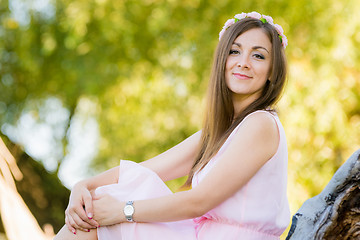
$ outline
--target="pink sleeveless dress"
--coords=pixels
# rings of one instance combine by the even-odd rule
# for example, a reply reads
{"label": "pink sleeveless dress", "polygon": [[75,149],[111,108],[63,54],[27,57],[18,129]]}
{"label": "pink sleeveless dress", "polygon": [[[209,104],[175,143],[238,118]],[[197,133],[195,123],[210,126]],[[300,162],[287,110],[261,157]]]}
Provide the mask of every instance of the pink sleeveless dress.
{"label": "pink sleeveless dress", "polygon": [[[123,223],[111,226],[101,227],[97,230],[99,240],[186,240],[217,240],[221,239],[262,240],[278,240],[290,222],[290,214],[287,196],[287,146],[284,130],[277,115],[262,110],[270,115],[276,120],[280,136],[280,142],[276,153],[242,188],[231,197],[204,215],[198,218],[180,221],[159,223]],[[107,193],[122,201],[154,198],[167,195],[172,193],[156,173],[140,165],[130,161],[121,160],[119,179],[118,183],[97,188],[96,193]],[[231,141],[241,123],[232,132],[219,151],[200,172],[196,173],[192,181],[192,188],[196,187],[216,163]]]}

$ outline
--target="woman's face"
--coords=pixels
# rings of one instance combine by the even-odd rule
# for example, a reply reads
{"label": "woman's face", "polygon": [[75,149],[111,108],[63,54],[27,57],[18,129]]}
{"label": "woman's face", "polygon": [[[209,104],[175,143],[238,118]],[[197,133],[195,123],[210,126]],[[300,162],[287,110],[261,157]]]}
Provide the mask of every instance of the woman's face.
{"label": "woman's face", "polygon": [[228,57],[226,62],[225,77],[226,83],[231,92],[232,92],[234,104],[237,102],[242,102],[245,100],[250,103],[256,100],[260,95],[270,74],[271,60],[272,45],[268,37],[261,28],[255,28],[247,31],[238,36],[233,43]]}

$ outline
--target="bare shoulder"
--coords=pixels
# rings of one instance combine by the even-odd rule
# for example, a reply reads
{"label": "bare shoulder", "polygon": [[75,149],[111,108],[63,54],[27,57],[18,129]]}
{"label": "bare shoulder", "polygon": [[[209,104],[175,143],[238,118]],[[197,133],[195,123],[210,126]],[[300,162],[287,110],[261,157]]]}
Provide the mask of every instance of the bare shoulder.
{"label": "bare shoulder", "polygon": [[278,148],[279,143],[280,139],[280,135],[276,121],[270,113],[260,111],[252,114],[247,117],[240,126],[234,137],[234,141],[240,143],[247,141],[252,146],[251,149],[255,150],[256,148],[260,150],[270,157],[275,154]]}
{"label": "bare shoulder", "polygon": [[278,127],[273,115],[269,112],[259,111],[260,112],[255,112],[247,117],[244,121],[242,125],[244,125],[244,127],[249,127],[262,131],[268,131],[273,132],[277,135],[278,131]]}

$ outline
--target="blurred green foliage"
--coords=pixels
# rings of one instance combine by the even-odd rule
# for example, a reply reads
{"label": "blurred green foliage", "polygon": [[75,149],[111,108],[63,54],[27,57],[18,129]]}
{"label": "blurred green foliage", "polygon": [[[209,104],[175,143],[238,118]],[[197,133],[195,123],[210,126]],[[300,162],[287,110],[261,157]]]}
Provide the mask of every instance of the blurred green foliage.
{"label": "blurred green foliage", "polygon": [[[57,159],[59,166],[69,151],[68,133],[74,116],[93,117],[97,120],[100,133],[97,156],[92,160],[92,172],[98,172],[118,164],[120,158],[141,161],[151,157],[171,147],[199,129],[202,122],[203,101],[214,51],[218,40],[218,33],[227,19],[240,12],[256,11],[272,16],[275,22],[282,25],[289,40],[289,45],[286,50],[289,63],[289,79],[284,97],[279,104],[280,115],[287,134],[289,149],[289,195],[293,213],[304,200],[320,192],[340,165],[359,147],[360,139],[360,56],[358,49],[360,42],[360,6],[356,0],[256,0],[252,1],[214,0],[124,0],[120,1],[100,0],[55,0],[43,1],[46,6],[41,9],[35,4],[42,1],[13,0],[0,2],[0,121],[3,130],[5,125],[15,125],[24,113],[29,113],[39,122],[47,122],[42,114],[44,102],[50,98],[57,98],[68,111],[67,120],[61,126],[62,132],[56,140],[58,148],[64,149]],[[171,186],[175,190],[181,182],[172,182]],[[16,5],[25,4],[19,14]]]}

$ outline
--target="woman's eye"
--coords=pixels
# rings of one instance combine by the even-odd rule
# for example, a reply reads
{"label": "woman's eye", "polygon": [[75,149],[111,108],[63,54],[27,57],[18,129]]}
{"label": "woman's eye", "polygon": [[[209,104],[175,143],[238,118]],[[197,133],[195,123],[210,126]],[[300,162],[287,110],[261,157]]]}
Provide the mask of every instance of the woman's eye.
{"label": "woman's eye", "polygon": [[265,57],[261,54],[254,54],[254,57],[258,59],[265,59]]}
{"label": "woman's eye", "polygon": [[236,54],[240,54],[240,51],[236,50],[230,50],[230,55]]}

